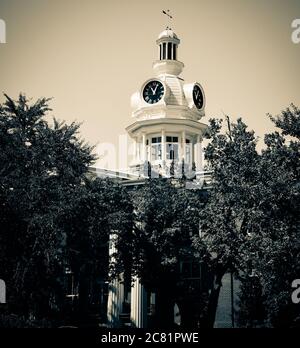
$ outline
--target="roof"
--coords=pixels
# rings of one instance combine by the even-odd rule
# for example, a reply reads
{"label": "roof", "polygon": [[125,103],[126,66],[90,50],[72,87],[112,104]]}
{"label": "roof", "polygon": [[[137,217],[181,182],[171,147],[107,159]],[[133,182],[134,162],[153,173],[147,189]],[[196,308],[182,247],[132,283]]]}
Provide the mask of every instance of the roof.
{"label": "roof", "polygon": [[171,38],[178,39],[177,35],[176,35],[172,29],[167,27],[166,29],[159,34],[158,39],[167,38]]}

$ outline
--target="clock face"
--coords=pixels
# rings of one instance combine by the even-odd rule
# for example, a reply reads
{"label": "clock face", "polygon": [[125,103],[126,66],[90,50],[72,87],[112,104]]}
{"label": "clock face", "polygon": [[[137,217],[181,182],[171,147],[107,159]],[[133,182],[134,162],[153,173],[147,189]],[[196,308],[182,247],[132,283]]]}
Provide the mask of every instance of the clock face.
{"label": "clock face", "polygon": [[146,102],[150,104],[154,104],[160,101],[162,98],[164,94],[164,87],[162,83],[156,80],[153,80],[146,84],[146,85],[143,90],[143,97]]}
{"label": "clock face", "polygon": [[198,85],[194,85],[193,92],[193,100],[197,108],[197,109],[201,109],[203,106],[203,99],[204,101],[203,95],[201,89]]}

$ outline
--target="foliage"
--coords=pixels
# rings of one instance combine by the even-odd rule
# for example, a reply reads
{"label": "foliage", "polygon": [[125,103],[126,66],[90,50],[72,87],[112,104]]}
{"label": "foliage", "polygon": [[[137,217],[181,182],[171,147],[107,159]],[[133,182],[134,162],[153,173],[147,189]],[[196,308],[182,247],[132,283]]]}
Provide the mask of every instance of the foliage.
{"label": "foliage", "polygon": [[[257,289],[261,288],[262,294],[257,296],[256,301],[262,301],[265,307],[266,319],[265,325],[284,326],[292,326],[300,312],[291,302],[291,282],[299,276],[299,265],[296,261],[299,257],[299,148],[298,130],[300,121],[298,108],[292,106],[276,118],[270,116],[276,125],[282,127],[280,132],[276,131],[265,136],[265,148],[260,155],[256,149],[256,139],[252,131],[248,131],[246,126],[239,118],[236,124],[232,124],[229,133],[222,133],[222,121],[211,119],[207,135],[210,140],[206,153],[208,168],[213,171],[212,188],[209,193],[208,203],[202,211],[201,228],[202,236],[195,239],[195,246],[207,254],[210,259],[209,263],[215,278],[214,286],[210,295],[210,303],[211,319],[209,325],[213,324],[217,300],[223,274],[229,270],[240,274],[242,282],[242,292],[241,297],[244,301],[241,306],[242,314],[246,326],[254,320],[256,314],[261,320],[261,315],[250,310],[251,294],[245,293],[251,288],[246,274],[253,273]],[[295,140],[288,141],[288,136],[296,136]]]}
{"label": "foliage", "polygon": [[27,318],[32,318],[58,316],[64,308],[66,292],[65,269],[70,267],[75,275],[75,280],[79,285],[79,308],[84,309],[88,298],[86,283],[107,275],[108,263],[108,237],[110,229],[118,227],[122,231],[127,221],[123,214],[129,214],[130,205],[126,205],[126,195],[123,189],[107,180],[88,180],[88,168],[95,159],[90,146],[78,138],[79,125],[75,123],[67,125],[54,119],[52,128],[45,120],[45,116],[51,110],[48,106],[49,99],[41,99],[31,105],[24,95],[20,95],[17,102],[6,96],[6,101],[0,107],[0,227],[0,262],[2,266],[0,277],[7,282],[9,310]]}
{"label": "foliage", "polygon": [[[191,246],[192,236],[198,233],[199,217],[199,210],[202,206],[199,202],[199,192],[194,192],[186,189],[184,181],[160,179],[148,180],[142,187],[137,187],[131,194],[134,213],[134,226],[131,239],[132,245],[129,250],[131,259],[131,272],[133,276],[138,276],[149,292],[156,292],[158,297],[163,296],[165,305],[169,300],[170,309],[175,300],[182,281],[182,277],[180,271],[180,265],[183,260],[194,258],[195,254]],[[124,235],[124,243],[128,236]],[[163,310],[157,306],[157,311]],[[165,314],[161,313],[161,319]],[[167,296],[168,300],[164,297]]]}
{"label": "foliage", "polygon": [[[66,282],[65,273],[67,268],[72,270],[79,295],[77,310],[78,317],[84,317],[89,309],[92,293],[97,291],[97,281],[107,279],[108,272],[113,278],[123,272],[140,278],[147,290],[157,294],[157,315],[160,325],[168,325],[171,321],[174,302],[178,304],[182,313],[196,312],[202,319],[202,326],[213,326],[223,275],[228,271],[235,272],[241,280],[240,307],[239,319],[242,326],[251,327],[258,325],[288,327],[299,325],[299,309],[291,301],[291,282],[300,275],[300,240],[299,235],[300,179],[300,110],[293,105],[278,116],[270,118],[279,129],[265,136],[265,147],[261,153],[256,150],[257,140],[253,131],[249,131],[240,118],[224,133],[221,120],[211,119],[206,136],[210,140],[205,152],[208,170],[212,171],[212,188],[207,191],[186,189],[184,160],[182,164],[182,179],[174,180],[174,160],[170,168],[171,179],[153,179],[150,174],[145,184],[129,190],[109,180],[91,179],[88,174],[88,168],[93,162],[92,148],[81,140],[78,135],[80,124],[67,125],[54,119],[52,127],[44,120],[49,111],[49,99],[40,99],[32,104],[21,94],[17,102],[6,96],[6,101],[0,107],[0,261],[2,266],[0,275],[7,283],[10,312],[18,314],[19,320],[15,321],[15,326],[52,326],[44,320],[45,313],[56,322],[65,309]],[[197,300],[182,271],[183,262],[201,262],[207,269],[206,286],[200,289]],[[108,242],[112,231],[116,237],[116,254],[109,270]],[[2,321],[12,322],[14,315],[9,312]],[[151,163],[146,163],[145,172],[151,173]]]}

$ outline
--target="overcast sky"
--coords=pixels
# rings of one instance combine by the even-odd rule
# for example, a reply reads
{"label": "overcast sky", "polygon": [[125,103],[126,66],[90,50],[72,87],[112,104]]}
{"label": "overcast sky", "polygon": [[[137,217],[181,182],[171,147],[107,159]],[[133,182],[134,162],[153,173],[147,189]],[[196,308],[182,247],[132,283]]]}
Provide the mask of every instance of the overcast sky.
{"label": "overcast sky", "polygon": [[[20,91],[34,99],[44,96],[54,98],[51,104],[54,116],[62,120],[83,122],[81,131],[84,138],[91,144],[106,142],[118,145],[119,135],[125,134],[125,127],[131,123],[130,95],[141,87],[145,80],[152,77],[152,62],[157,59],[156,38],[168,23],[161,13],[161,9],[170,9],[174,17],[171,26],[181,40],[178,57],[185,65],[182,75],[186,82],[200,81],[206,93],[206,116],[203,123],[210,117],[222,115],[221,110],[230,115],[233,121],[240,116],[260,136],[272,130],[272,125],[266,116],[268,112],[277,114],[291,103],[300,106],[300,45],[293,44],[291,38],[292,31],[291,24],[295,18],[300,18],[300,0],[146,0],[0,0],[0,18],[5,20],[7,29],[7,44],[0,44],[0,89],[15,99]],[[0,102],[4,102],[4,97],[0,95]]]}

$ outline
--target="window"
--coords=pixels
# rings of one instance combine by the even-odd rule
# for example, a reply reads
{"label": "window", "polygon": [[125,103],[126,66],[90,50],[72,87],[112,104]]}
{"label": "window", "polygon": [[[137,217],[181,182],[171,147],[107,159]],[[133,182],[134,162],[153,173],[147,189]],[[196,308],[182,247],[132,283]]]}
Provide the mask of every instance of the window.
{"label": "window", "polygon": [[162,59],[166,59],[166,43],[163,43],[163,50],[162,57],[163,55]]}
{"label": "window", "polygon": [[162,158],[161,140],[161,137],[155,137],[151,139],[151,161],[161,160]]}
{"label": "window", "polygon": [[176,54],[176,44],[173,44],[173,59],[176,60],[177,59]]}
{"label": "window", "polygon": [[178,137],[168,136],[166,138],[166,158],[169,160],[178,160],[178,151],[179,147],[178,142]]}
{"label": "window", "polygon": [[161,143],[161,137],[156,137],[152,138],[152,144],[157,143]]}
{"label": "window", "polygon": [[168,142],[173,142],[178,143],[178,137],[168,136],[166,138],[167,143]]}

